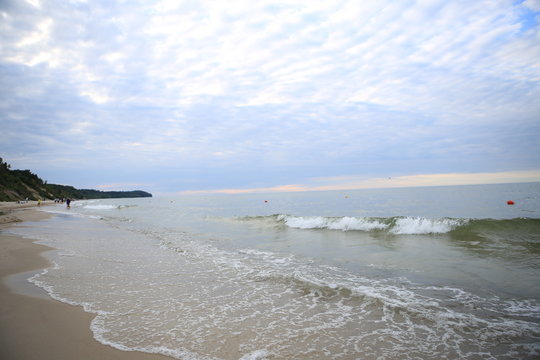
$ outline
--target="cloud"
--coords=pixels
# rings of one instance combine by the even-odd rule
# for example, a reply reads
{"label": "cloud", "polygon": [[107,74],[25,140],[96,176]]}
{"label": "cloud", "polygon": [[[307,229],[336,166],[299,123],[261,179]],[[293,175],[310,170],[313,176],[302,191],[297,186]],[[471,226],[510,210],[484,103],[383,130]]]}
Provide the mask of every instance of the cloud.
{"label": "cloud", "polygon": [[536,0],[527,0],[523,2],[522,5],[531,10],[535,12],[540,12],[540,1]]}
{"label": "cloud", "polygon": [[355,175],[386,178],[386,174],[405,174],[523,170],[539,168],[540,104],[540,50],[537,1],[449,1],[429,0],[400,2],[380,1],[244,1],[174,1],[132,2],[43,0],[39,1],[3,1],[0,5],[0,78],[0,122],[5,135],[0,142],[2,156],[24,166],[46,171],[56,178],[64,177],[67,169],[54,164],[85,164],[89,169],[86,177],[73,180],[96,183],[120,183],[121,172],[170,191],[177,187],[223,188],[222,180],[239,188],[270,187],[280,183],[304,183],[313,177]]}

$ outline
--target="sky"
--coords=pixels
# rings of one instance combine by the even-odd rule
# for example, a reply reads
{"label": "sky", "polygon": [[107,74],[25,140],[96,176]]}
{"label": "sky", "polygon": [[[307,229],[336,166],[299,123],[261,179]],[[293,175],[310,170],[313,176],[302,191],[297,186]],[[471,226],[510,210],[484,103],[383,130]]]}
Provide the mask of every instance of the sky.
{"label": "sky", "polygon": [[0,0],[0,156],[14,168],[30,170],[51,183],[106,190],[144,190],[156,193],[279,191],[325,190],[351,188],[540,181],[540,0],[513,1],[507,0],[309,0],[239,0],[215,1],[147,0]]}

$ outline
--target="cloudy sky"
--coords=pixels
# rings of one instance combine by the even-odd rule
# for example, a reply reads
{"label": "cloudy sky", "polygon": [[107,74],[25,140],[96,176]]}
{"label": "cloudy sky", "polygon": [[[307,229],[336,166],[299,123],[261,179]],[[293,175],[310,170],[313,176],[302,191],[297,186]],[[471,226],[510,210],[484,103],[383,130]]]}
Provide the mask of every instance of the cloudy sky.
{"label": "cloudy sky", "polygon": [[101,189],[142,189],[157,193],[227,189],[322,189],[375,186],[384,181],[403,185],[540,180],[540,0],[321,0],[231,0],[223,1],[139,0],[0,0],[0,156],[15,168],[30,169],[49,182]]}

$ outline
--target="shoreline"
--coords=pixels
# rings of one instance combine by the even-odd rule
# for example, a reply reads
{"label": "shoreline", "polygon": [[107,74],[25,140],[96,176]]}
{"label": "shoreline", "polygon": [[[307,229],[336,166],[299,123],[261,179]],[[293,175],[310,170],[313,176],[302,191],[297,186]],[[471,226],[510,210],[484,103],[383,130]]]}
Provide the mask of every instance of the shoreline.
{"label": "shoreline", "polygon": [[[164,355],[123,351],[100,343],[95,339],[89,325],[96,315],[84,311],[81,307],[67,304],[38,294],[41,289],[32,284],[22,284],[23,276],[10,282],[9,287],[5,278],[12,278],[18,274],[44,269],[52,265],[41,253],[57,249],[34,243],[34,240],[8,234],[3,231],[15,224],[31,221],[38,221],[50,218],[52,215],[38,210],[37,202],[30,202],[26,204],[0,203],[0,276],[2,280],[0,287],[0,358],[12,359],[69,360],[76,358],[114,360],[166,360],[171,358]],[[19,291],[18,287],[35,287],[31,292]],[[41,206],[47,206],[48,202],[43,202]]]}

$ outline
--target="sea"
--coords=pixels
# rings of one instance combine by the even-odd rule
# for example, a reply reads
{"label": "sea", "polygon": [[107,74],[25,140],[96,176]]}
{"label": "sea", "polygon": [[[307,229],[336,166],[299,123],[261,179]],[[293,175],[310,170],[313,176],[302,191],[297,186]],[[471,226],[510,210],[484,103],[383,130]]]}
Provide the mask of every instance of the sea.
{"label": "sea", "polygon": [[57,249],[46,254],[53,266],[34,274],[27,280],[45,290],[52,298],[79,306],[96,315],[90,326],[96,340],[122,350],[157,353],[180,359],[403,359],[540,359],[540,183],[505,184],[309,192],[181,195],[141,198],[74,201],[69,209],[63,204],[41,208],[54,215],[51,219],[30,224],[24,223],[6,230]]}

